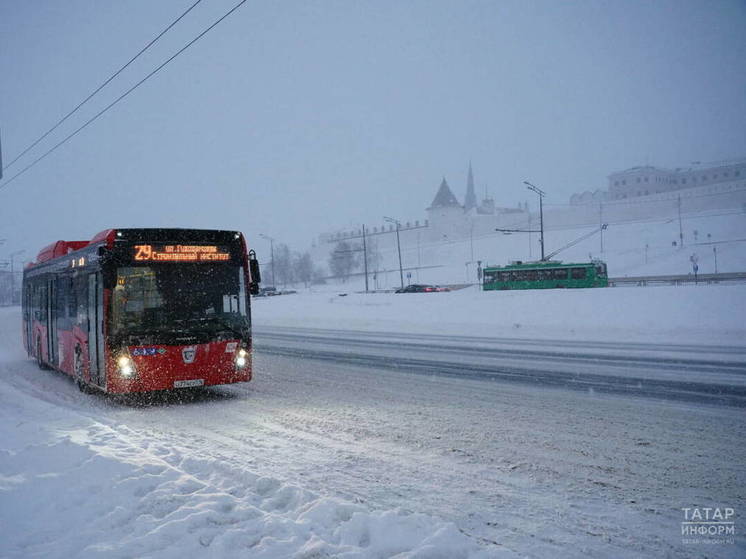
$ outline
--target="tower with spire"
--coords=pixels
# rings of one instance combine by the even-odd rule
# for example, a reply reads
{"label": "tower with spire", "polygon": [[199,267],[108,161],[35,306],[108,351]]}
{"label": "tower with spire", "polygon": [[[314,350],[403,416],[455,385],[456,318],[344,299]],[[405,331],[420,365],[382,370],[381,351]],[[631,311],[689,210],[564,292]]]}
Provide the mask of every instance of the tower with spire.
{"label": "tower with spire", "polygon": [[474,182],[472,167],[471,161],[470,160],[469,165],[467,181],[467,186],[464,205],[464,210],[468,212],[473,209],[477,208],[477,201],[475,193]]}
{"label": "tower with spire", "polygon": [[428,210],[438,209],[439,208],[457,208],[461,209],[461,206],[452,192],[444,176],[439,188],[433,201]]}
{"label": "tower with spire", "polygon": [[458,202],[457,197],[453,194],[444,176],[441,182],[438,190],[431,204],[427,209],[428,220],[430,225],[429,230],[429,234],[433,236],[431,240],[438,240],[453,239],[462,237],[465,224],[465,219],[464,207]]}

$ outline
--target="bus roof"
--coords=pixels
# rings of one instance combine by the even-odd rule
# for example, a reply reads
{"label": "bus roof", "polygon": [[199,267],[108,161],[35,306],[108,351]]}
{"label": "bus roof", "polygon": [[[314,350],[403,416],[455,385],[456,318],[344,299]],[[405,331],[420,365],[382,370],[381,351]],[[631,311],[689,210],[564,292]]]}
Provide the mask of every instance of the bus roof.
{"label": "bus roof", "polygon": [[90,241],[70,241],[58,240],[40,250],[35,261],[26,267],[31,267],[66,255],[70,253],[87,247],[91,245],[104,244],[110,248],[114,246],[115,239],[123,234],[127,237],[131,236],[135,239],[145,237],[190,237],[205,236],[209,237],[220,236],[241,236],[240,232],[235,231],[180,228],[114,228],[104,230],[95,235]]}
{"label": "bus roof", "polygon": [[544,261],[522,262],[518,261],[504,266],[489,266],[484,268],[484,270],[510,270],[517,269],[546,268],[584,267],[598,265],[604,263],[600,261],[595,261],[579,263],[564,263],[560,261]]}

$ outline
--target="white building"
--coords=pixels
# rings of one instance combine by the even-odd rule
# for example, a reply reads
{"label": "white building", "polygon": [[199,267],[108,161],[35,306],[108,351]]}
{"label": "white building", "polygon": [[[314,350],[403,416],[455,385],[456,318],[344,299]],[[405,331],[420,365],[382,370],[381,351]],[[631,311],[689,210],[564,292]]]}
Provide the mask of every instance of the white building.
{"label": "white building", "polygon": [[570,204],[582,204],[607,200],[621,200],[674,192],[702,187],[706,187],[705,192],[726,192],[746,180],[746,160],[726,161],[686,168],[666,169],[647,165],[635,167],[608,175],[608,191],[599,190],[574,194],[570,200]]}

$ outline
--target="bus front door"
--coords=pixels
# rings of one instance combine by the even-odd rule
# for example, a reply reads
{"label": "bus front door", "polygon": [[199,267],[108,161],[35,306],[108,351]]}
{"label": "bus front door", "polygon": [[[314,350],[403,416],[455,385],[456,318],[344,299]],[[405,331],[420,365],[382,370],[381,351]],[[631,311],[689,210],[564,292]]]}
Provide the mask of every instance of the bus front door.
{"label": "bus front door", "polygon": [[38,288],[36,285],[29,284],[25,284],[23,292],[24,294],[24,310],[25,330],[24,334],[26,338],[26,346],[29,356],[34,355],[36,348],[34,347],[33,330],[33,323],[35,316],[35,310],[33,306],[34,300],[32,295],[32,291],[35,293]]}
{"label": "bus front door", "polygon": [[46,300],[46,318],[47,340],[47,361],[53,366],[57,367],[57,337],[56,320],[57,292],[54,280],[47,280],[47,288],[48,296]]}

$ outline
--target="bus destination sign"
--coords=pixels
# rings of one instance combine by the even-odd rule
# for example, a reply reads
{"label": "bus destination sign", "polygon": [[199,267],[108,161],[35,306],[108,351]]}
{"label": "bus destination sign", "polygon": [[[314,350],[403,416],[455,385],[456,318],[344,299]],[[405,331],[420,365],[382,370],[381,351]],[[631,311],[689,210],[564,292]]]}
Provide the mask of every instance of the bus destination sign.
{"label": "bus destination sign", "polygon": [[212,245],[134,245],[133,250],[133,256],[135,261],[150,262],[205,262],[226,261],[230,260],[231,256],[228,250],[224,247]]}

